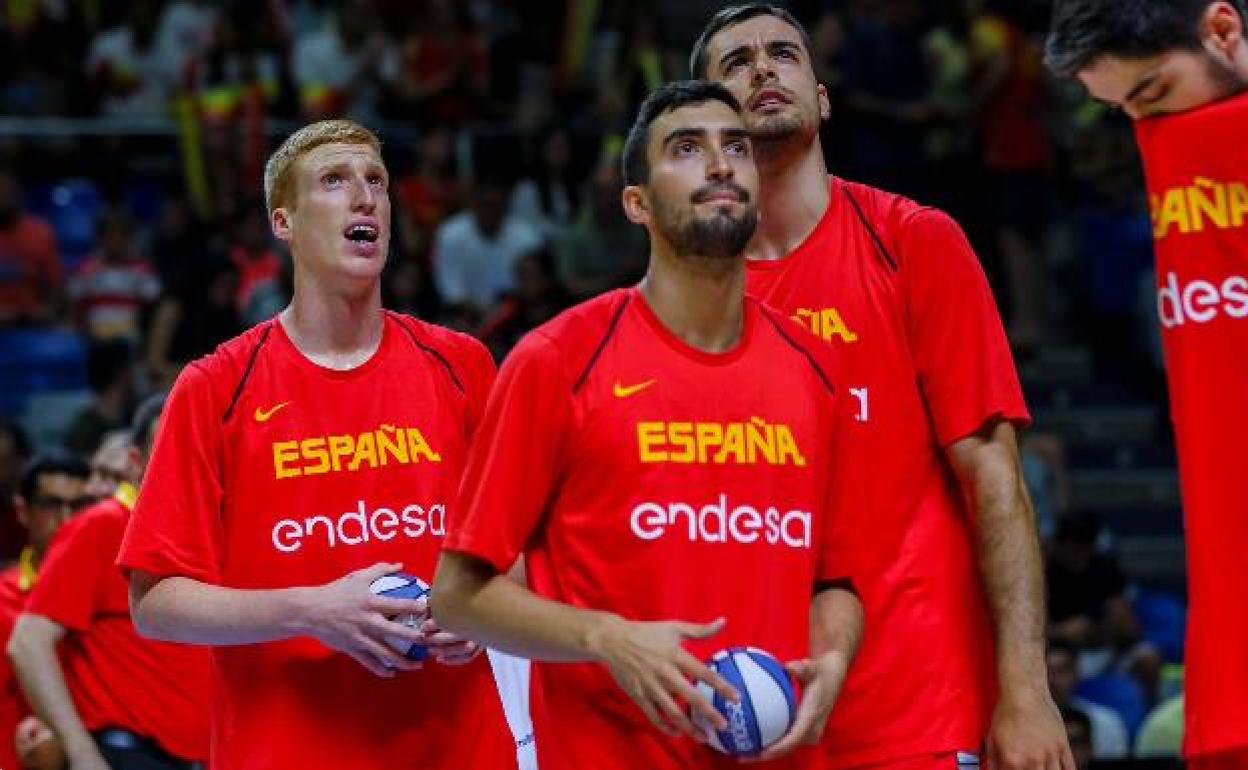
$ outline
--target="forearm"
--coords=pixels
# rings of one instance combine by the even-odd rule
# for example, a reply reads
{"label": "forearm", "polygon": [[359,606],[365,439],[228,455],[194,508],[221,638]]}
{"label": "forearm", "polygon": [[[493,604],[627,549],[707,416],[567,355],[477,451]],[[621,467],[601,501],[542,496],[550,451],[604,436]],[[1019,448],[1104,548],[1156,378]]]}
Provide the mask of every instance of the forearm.
{"label": "forearm", "polygon": [[185,577],[152,578],[139,572],[132,576],[131,591],[132,616],[137,630],[145,637],[173,642],[213,645],[239,645],[274,641],[308,634],[307,612],[309,588],[294,588],[259,590],[232,589],[205,583]]}
{"label": "forearm", "polygon": [[92,741],[75,707],[67,685],[57,652],[57,645],[64,634],[64,627],[39,615],[25,614],[20,616],[9,641],[8,652],[19,681],[31,706],[39,717],[59,738],[67,749]]}
{"label": "forearm", "polygon": [[830,653],[842,655],[847,665],[854,658],[862,638],[864,627],[864,614],[861,602],[852,591],[839,588],[831,588],[819,592],[813,597],[810,610],[811,657],[815,658]]}
{"label": "forearm", "polygon": [[621,619],[609,613],[582,609],[538,596],[509,576],[499,573],[482,560],[456,551],[444,551],[434,581],[432,609],[435,620],[443,628],[497,650],[532,659],[569,662],[598,659],[595,644],[600,633]]}
{"label": "forearm", "polygon": [[1001,421],[982,436],[965,439],[951,450],[968,505],[973,512],[979,564],[995,629],[997,669],[1003,695],[1009,695],[1019,688],[1047,689],[1044,659],[1045,623],[1043,568],[1032,508],[1025,488],[1012,425]]}

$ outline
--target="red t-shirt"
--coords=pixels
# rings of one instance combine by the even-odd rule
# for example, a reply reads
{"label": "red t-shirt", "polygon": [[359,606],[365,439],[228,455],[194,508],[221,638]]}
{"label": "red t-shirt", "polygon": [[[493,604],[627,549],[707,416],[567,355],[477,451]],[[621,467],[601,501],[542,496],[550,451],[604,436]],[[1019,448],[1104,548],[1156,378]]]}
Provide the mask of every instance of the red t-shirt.
{"label": "red t-shirt", "polygon": [[873,468],[870,492],[863,500],[875,509],[872,553],[887,555],[861,589],[867,616],[865,640],[828,725],[825,743],[833,767],[873,763],[915,754],[979,749],[996,699],[993,637],[975,554],[972,520],[942,450],[997,417],[1025,423],[1028,416],[1007,343],[984,272],[958,226],[945,214],[882,191],[832,178],[830,206],[811,235],[782,260],[748,262],[747,290],[806,325],[845,356],[846,388],[855,400],[854,440]]}
{"label": "red t-shirt", "polygon": [[9,642],[17,617],[24,610],[29,591],[22,584],[20,566],[15,564],[0,573],[0,768],[17,768],[17,759],[14,737],[17,724],[31,712],[7,654],[2,654]]}
{"label": "red t-shirt", "polygon": [[130,513],[120,500],[111,497],[79,513],[60,528],[51,543],[25,611],[51,619],[69,630],[59,652],[65,679],[79,715],[88,731],[117,726],[154,739],[170,753],[189,759],[204,759],[208,749],[209,656],[204,648],[150,640],[139,637],[129,616],[128,583],[114,565]]}
{"label": "red t-shirt", "polygon": [[[779,314],[747,299],[741,340],[731,351],[714,355],[690,347],[668,331],[636,288],[613,291],[573,308],[523,338],[504,364],[472,450],[446,548],[479,556],[504,571],[523,551],[530,585],[537,594],[577,607],[607,610],[633,620],[683,619],[698,622],[726,616],[727,628],[712,639],[688,641],[687,648],[701,659],[728,645],[754,644],[788,661],[808,654],[808,606],[815,581],[846,576],[853,542],[828,511],[837,436],[828,352],[798,339],[804,332]],[[543,770],[738,767],[737,763],[687,739],[670,739],[654,729],[600,663],[534,663],[533,708],[538,761]],[[809,750],[775,767],[808,767],[819,755]]]}
{"label": "red t-shirt", "polygon": [[[185,368],[166,403],[151,461],[121,555],[122,567],[246,589],[320,585],[381,561],[402,562],[405,570],[431,580],[444,529],[446,510],[459,483],[466,446],[493,378],[493,363],[485,349],[472,338],[403,316],[386,312],[381,346],[367,362],[347,372],[320,368],[297,350],[277,319],[260,324]],[[213,648],[217,686],[211,759],[214,770],[285,768],[307,770],[364,767],[461,768],[514,766],[515,750],[484,655],[464,668],[427,664],[423,670],[383,680],[309,637],[271,643]]]}
{"label": "red t-shirt", "polygon": [[48,310],[48,293],[61,287],[63,278],[57,244],[53,230],[46,222],[29,215],[20,214],[11,230],[0,229],[0,320],[36,316]]}
{"label": "red t-shirt", "polygon": [[1196,756],[1248,745],[1248,615],[1243,611],[1248,579],[1248,457],[1242,442],[1248,431],[1248,251],[1248,150],[1242,137],[1248,116],[1247,94],[1178,115],[1139,121],[1136,125],[1149,188],[1156,247],[1158,306],[1179,461],[1186,537],[1190,610],[1186,648],[1186,709],[1185,754]]}

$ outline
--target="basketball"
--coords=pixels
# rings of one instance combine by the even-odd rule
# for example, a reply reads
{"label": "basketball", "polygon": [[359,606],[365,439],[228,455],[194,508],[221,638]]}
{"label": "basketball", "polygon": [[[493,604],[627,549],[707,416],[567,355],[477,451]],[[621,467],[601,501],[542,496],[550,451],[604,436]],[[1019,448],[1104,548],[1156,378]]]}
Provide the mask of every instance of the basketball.
{"label": "basketball", "polygon": [[725,754],[747,756],[757,754],[781,738],[790,728],[795,718],[796,698],[792,681],[783,664],[768,652],[752,647],[733,647],[715,653],[706,664],[739,692],[740,700],[734,704],[716,693],[706,684],[699,681],[697,688],[727,720],[727,729],[716,730],[695,713],[695,721],[706,730],[709,745]]}
{"label": "basketball", "polygon": [[[401,572],[396,572],[374,580],[370,585],[371,592],[377,595],[402,599],[418,599],[429,595],[430,587],[426,582],[417,576]],[[387,643],[410,660],[421,661],[427,657],[427,646],[396,637],[387,637]],[[411,627],[419,626],[424,617],[409,613],[392,619]]]}

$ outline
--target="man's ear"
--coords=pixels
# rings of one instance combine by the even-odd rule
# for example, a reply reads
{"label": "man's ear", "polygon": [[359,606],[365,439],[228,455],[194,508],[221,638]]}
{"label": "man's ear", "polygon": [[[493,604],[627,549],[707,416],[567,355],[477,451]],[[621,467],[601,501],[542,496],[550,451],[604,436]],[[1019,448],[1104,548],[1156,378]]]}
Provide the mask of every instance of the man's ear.
{"label": "man's ear", "polygon": [[630,185],[623,188],[621,195],[622,205],[627,218],[635,224],[646,225],[651,221],[650,203],[643,188],[638,185]]}
{"label": "man's ear", "polygon": [[1202,18],[1201,26],[1202,38],[1207,46],[1211,46],[1231,63],[1235,62],[1238,47],[1243,43],[1244,28],[1243,20],[1235,6],[1231,2],[1220,1],[1209,4]]}
{"label": "man's ear", "polygon": [[28,530],[30,524],[27,500],[20,494],[15,494],[12,498],[13,507],[16,520],[23,528]]}
{"label": "man's ear", "polygon": [[820,83],[817,86],[817,98],[821,122],[829,120],[831,116],[831,110],[830,97],[827,88],[824,84]]}
{"label": "man's ear", "polygon": [[272,234],[281,241],[289,243],[292,238],[292,211],[285,207],[277,207],[270,212],[270,225]]}

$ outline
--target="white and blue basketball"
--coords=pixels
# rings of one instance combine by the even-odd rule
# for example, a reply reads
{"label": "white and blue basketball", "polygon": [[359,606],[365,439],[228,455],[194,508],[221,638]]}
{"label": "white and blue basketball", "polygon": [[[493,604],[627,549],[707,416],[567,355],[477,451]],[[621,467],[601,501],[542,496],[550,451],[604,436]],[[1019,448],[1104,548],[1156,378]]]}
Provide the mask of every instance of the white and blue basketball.
{"label": "white and blue basketball", "polygon": [[[395,572],[377,579],[370,584],[370,591],[377,595],[402,599],[418,599],[429,595],[431,589],[427,583],[417,576],[401,572]],[[410,660],[417,661],[425,660],[428,651],[426,646],[414,643],[393,636],[386,639],[387,643]],[[410,627],[418,627],[424,618],[411,613],[399,616],[393,619]]]}
{"label": "white and blue basketball", "polygon": [[781,662],[769,653],[755,647],[732,647],[714,654],[706,664],[737,690],[741,698],[735,704],[722,697],[703,682],[697,682],[698,691],[725,717],[728,724],[726,730],[717,730],[695,712],[695,720],[706,732],[709,744],[725,754],[749,756],[757,754],[781,738],[791,727],[795,718],[796,698],[791,678]]}

